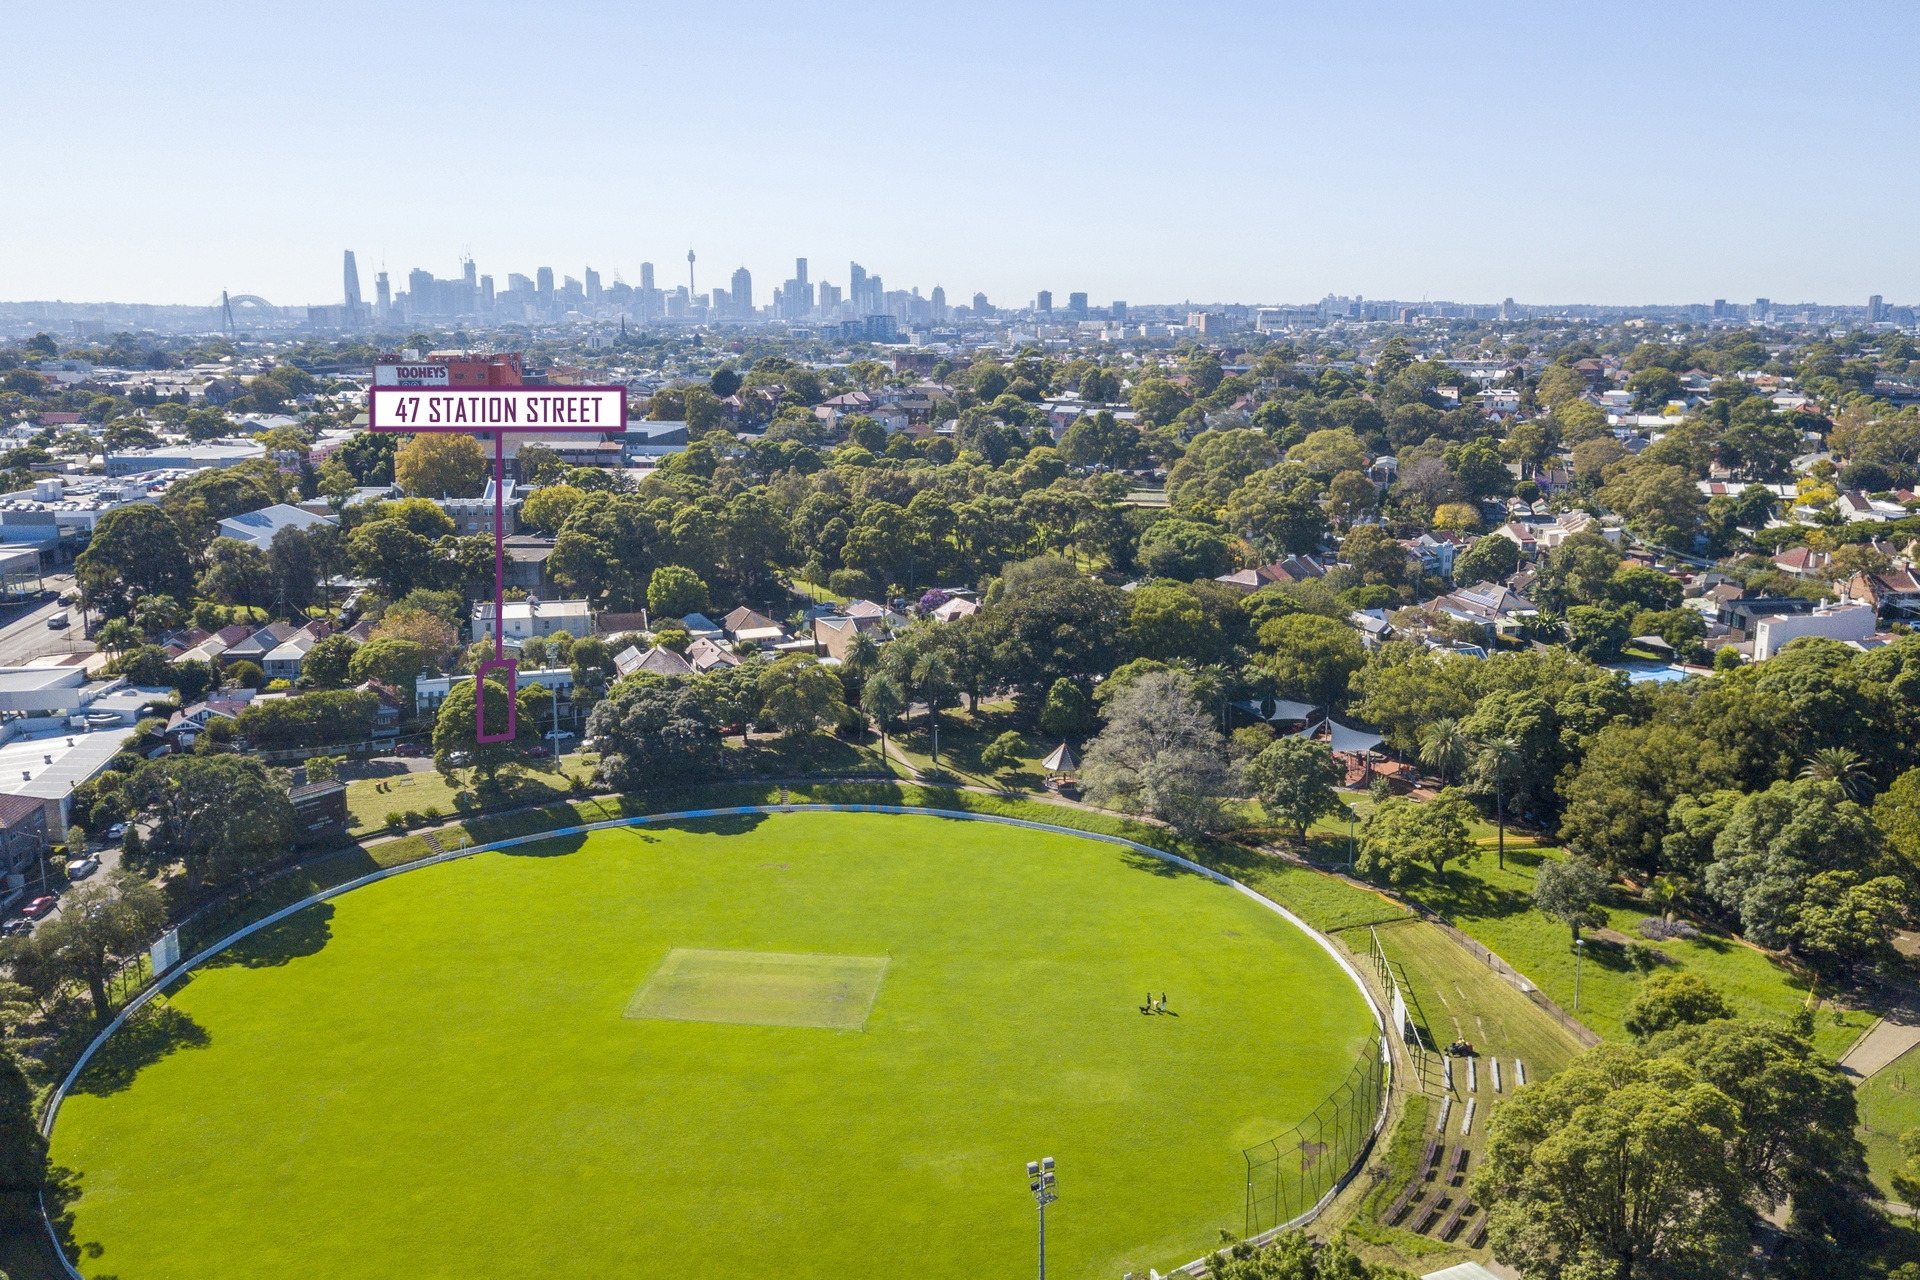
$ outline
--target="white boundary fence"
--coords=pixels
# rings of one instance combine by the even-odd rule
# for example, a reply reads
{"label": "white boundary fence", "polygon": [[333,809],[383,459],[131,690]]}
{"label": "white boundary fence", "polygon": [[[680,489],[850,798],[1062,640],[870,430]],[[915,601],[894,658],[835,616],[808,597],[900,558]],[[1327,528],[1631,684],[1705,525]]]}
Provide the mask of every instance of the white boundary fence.
{"label": "white boundary fence", "polygon": [[[494,851],[599,831],[634,826],[754,814],[844,812],[926,816],[988,822],[1090,839],[1128,848],[1169,862],[1235,890],[1284,918],[1316,942],[1339,966],[1366,1001],[1380,1033],[1380,1050],[1390,1064],[1385,1016],[1356,969],[1334,941],[1279,904],[1229,876],[1171,852],[1114,835],[1009,816],[917,806],[815,803],[793,803],[689,810],[622,818],[549,830],[453,850],[382,869],[315,893],[233,931],[159,977],[130,1003],[91,1041],[50,1099],[39,1128],[50,1139],[62,1103],[99,1048],[133,1015],[184,975],[230,946],[307,908],[382,880],[431,866]],[[1314,1220],[1349,1183],[1362,1164],[1371,1142],[1377,1139],[1390,1108],[1392,1089],[1389,1081],[1367,1143],[1362,1145],[1353,1163],[1318,1202],[1293,1219],[1259,1235],[1255,1244]],[[69,1261],[42,1194],[42,1217],[55,1251],[72,1280],[87,1280]],[[1175,1270],[1195,1276],[1205,1274],[1203,1258]]]}

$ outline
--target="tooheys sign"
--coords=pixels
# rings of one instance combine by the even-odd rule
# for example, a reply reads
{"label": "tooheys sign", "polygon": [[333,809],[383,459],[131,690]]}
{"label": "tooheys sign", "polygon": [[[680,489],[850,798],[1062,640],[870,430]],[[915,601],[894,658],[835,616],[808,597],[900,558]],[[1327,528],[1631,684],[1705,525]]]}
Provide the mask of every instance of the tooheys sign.
{"label": "tooheys sign", "polygon": [[397,387],[446,387],[449,383],[449,366],[441,363],[416,363],[410,364],[376,365],[374,381],[375,385]]}
{"label": "tooheys sign", "polygon": [[369,425],[372,430],[411,432],[624,432],[627,423],[624,386],[521,386],[468,388],[376,386],[369,391]]}

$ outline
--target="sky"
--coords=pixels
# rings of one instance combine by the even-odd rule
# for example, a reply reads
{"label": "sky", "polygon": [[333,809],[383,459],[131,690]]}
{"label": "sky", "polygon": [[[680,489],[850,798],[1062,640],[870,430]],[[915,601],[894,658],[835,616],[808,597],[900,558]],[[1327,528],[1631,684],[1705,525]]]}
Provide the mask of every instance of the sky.
{"label": "sky", "polygon": [[1040,289],[1139,302],[1306,302],[1330,293],[1401,299],[1623,304],[1710,301],[1920,301],[1920,238],[1913,235],[1920,94],[1907,64],[1920,41],[1920,4],[1740,3],[1132,3],[591,3],[88,4],[12,11],[0,95],[0,299],[209,303],[224,289],[286,305],[340,301],[342,249],[356,250],[367,298],[377,269],[456,275],[465,253],[497,281],[541,267],[637,283],[645,260],[665,285],[684,282],[691,247],[701,290],[747,265],[760,303],[807,256],[813,278],[845,286],[850,258],[898,287],[1022,306]]}

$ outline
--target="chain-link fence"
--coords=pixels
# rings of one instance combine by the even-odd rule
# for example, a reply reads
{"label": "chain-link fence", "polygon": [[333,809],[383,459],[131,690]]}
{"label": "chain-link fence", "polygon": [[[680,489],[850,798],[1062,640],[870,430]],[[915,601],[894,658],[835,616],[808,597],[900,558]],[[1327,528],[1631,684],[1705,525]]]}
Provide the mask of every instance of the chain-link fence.
{"label": "chain-link fence", "polygon": [[1244,1151],[1247,1172],[1245,1238],[1251,1239],[1273,1229],[1289,1225],[1318,1206],[1328,1193],[1345,1184],[1371,1140],[1388,1084],[1388,1072],[1381,1045],[1375,1043],[1358,1058],[1346,1079],[1305,1119],[1284,1134]]}

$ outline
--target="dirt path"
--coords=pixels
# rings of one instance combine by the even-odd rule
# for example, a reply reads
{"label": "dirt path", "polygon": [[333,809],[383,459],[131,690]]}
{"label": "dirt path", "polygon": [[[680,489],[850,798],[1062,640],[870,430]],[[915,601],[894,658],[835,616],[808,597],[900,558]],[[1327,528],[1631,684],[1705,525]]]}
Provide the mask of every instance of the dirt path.
{"label": "dirt path", "polygon": [[1911,1002],[1904,1002],[1891,1008],[1850,1047],[1840,1060],[1840,1069],[1857,1083],[1885,1068],[1909,1050],[1920,1044],[1920,1008]]}

